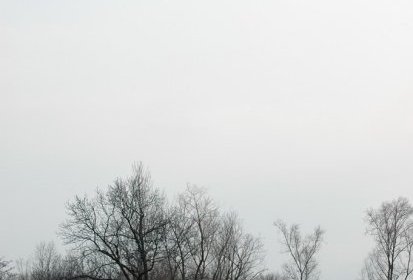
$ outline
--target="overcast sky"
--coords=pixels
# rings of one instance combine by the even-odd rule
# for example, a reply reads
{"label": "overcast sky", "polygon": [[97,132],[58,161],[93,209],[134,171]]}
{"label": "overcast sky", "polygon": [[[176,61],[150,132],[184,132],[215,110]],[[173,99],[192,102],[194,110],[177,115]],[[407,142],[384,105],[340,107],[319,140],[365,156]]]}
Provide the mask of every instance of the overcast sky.
{"label": "overcast sky", "polygon": [[156,184],[171,195],[183,190],[188,182],[208,188],[211,195],[225,208],[238,210],[248,231],[262,236],[267,250],[266,262],[269,269],[278,270],[284,260],[273,223],[278,218],[303,225],[303,230],[309,230],[319,224],[327,231],[321,258],[322,280],[355,280],[371,244],[364,234],[365,226],[363,220],[366,208],[378,206],[381,202],[401,195],[413,199],[413,2],[409,0],[265,0],[87,1],[37,1],[1,0],[0,9],[0,254],[10,259],[28,256],[40,240],[59,240],[56,234],[59,224],[66,218],[64,204],[76,194],[92,193],[98,187],[108,186],[116,177],[129,175],[133,161],[143,161],[151,170]]}

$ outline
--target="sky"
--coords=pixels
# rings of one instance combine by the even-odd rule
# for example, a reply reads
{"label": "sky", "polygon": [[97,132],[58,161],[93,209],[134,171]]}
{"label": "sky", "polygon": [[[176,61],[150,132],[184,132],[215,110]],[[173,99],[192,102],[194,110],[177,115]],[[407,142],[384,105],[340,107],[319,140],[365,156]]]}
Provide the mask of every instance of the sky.
{"label": "sky", "polygon": [[247,231],[262,237],[266,250],[266,266],[273,271],[277,271],[285,260],[273,222],[278,219],[301,225],[305,233],[319,224],[327,232],[320,256],[321,280],[356,280],[365,257],[373,245],[365,232],[365,210],[402,195],[413,201],[413,3],[409,0],[270,0],[240,0],[62,1],[46,1],[0,0],[0,254],[11,260],[29,256],[39,242],[53,240],[60,242],[56,234],[60,223],[66,219],[65,204],[77,194],[92,194],[97,188],[109,185],[115,178],[127,176],[134,162],[141,161],[151,170],[155,184],[171,197],[184,189],[188,182],[205,187],[222,208],[237,210]]}

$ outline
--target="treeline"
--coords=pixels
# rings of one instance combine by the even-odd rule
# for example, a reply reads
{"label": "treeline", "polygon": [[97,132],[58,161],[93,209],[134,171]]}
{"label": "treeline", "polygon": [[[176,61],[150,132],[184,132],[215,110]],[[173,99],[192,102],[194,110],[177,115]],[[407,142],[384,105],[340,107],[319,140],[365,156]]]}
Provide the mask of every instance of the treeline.
{"label": "treeline", "polygon": [[17,261],[12,272],[10,263],[2,261],[3,266],[1,279],[12,278],[21,280],[84,279],[140,279],[144,280],[167,279],[190,279],[196,280],[211,279],[218,280],[253,279],[262,274],[263,248],[261,240],[245,231],[236,212],[222,212],[204,189],[189,185],[172,203],[168,203],[163,193],[153,186],[149,172],[140,164],[134,168],[132,176],[125,179],[118,179],[105,190],[98,190],[93,197],[77,197],[67,204],[68,219],[60,226],[59,234],[69,248],[67,256],[61,256],[53,244],[41,244],[36,248],[33,260],[29,262]]}
{"label": "treeline", "polygon": [[[42,243],[38,245],[31,260],[20,260],[12,263],[0,257],[0,280],[57,280],[80,279],[107,280],[274,280],[316,280],[320,278],[317,256],[323,242],[324,232],[320,227],[316,227],[313,232],[303,236],[298,225],[287,225],[280,220],[274,223],[279,232],[280,240],[289,260],[283,266],[279,273],[268,273],[263,264],[264,256],[263,244],[259,238],[245,231],[236,213],[222,211],[203,189],[191,185],[173,201],[169,202],[161,191],[153,186],[149,172],[140,164],[134,168],[131,176],[125,179],[118,179],[105,190],[98,190],[93,197],[76,197],[67,204],[68,219],[60,226],[59,235],[68,247],[67,255],[61,255],[52,243]],[[375,238],[377,246],[367,258],[360,276],[366,280],[382,280],[411,279],[413,268],[413,209],[407,199],[400,198],[393,201],[383,203],[379,209],[370,209],[367,213],[368,233]]]}

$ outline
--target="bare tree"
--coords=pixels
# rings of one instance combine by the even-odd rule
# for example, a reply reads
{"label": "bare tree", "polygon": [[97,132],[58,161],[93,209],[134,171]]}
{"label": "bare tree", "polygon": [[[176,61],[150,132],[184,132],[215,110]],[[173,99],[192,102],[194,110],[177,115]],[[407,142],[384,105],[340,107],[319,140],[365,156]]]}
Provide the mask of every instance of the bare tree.
{"label": "bare tree", "polygon": [[368,225],[367,229],[367,233],[373,237],[376,243],[376,247],[366,260],[364,268],[362,272],[362,277],[371,280],[395,280],[401,278],[405,280],[410,279],[413,270],[412,259],[413,237],[413,223],[412,219],[413,209],[407,198],[398,198],[396,200],[385,202],[377,209],[368,209],[366,220]]}
{"label": "bare tree", "polygon": [[240,221],[235,213],[221,213],[213,200],[209,197],[204,189],[193,186],[188,186],[185,192],[179,196],[177,202],[172,208],[169,215],[170,219],[167,238],[165,243],[170,279],[189,280],[197,279],[226,280],[246,280],[253,279],[261,272],[260,267],[262,259],[262,244],[260,240],[244,232]]}
{"label": "bare tree", "polygon": [[405,250],[403,250],[400,260],[400,265],[403,277],[404,280],[406,280],[410,279],[413,272],[413,228],[410,227],[409,229],[405,231],[402,238],[404,239],[403,241],[405,244]]}
{"label": "bare tree", "polygon": [[148,280],[150,273],[158,262],[164,257],[161,251],[164,238],[167,221],[165,214],[165,199],[158,189],[153,188],[150,175],[143,167],[141,163],[134,167],[132,176],[125,180],[118,179],[110,186],[106,192],[98,191],[93,199],[76,197],[67,207],[69,218],[61,227],[61,233],[66,243],[74,245],[74,249],[81,258],[87,271],[87,277],[94,279],[107,279],[120,275],[127,280]]}
{"label": "bare tree", "polygon": [[238,217],[235,213],[231,213],[222,215],[214,244],[214,261],[211,267],[213,268],[212,279],[217,280],[225,279],[229,280],[248,279],[254,279],[262,272],[260,268],[262,261],[262,244],[260,240],[249,234],[244,233]]}
{"label": "bare tree", "polygon": [[183,198],[180,196],[177,203],[171,207],[169,215],[169,222],[167,231],[168,233],[164,245],[166,249],[167,262],[169,269],[169,275],[170,279],[175,279],[186,280],[190,272],[192,249],[194,246],[191,242],[194,242],[194,232],[195,220],[191,218],[190,213],[191,209]]}
{"label": "bare tree", "polygon": [[212,257],[213,244],[216,232],[218,228],[218,220],[219,214],[218,209],[211,198],[207,196],[205,189],[194,186],[188,186],[185,192],[179,196],[175,213],[174,211],[176,221],[172,222],[175,246],[178,250],[177,261],[177,266],[180,272],[182,280],[188,279],[195,280],[202,280],[206,278],[207,274],[207,269],[212,261]]}
{"label": "bare tree", "polygon": [[54,243],[52,242],[46,243],[42,241],[36,248],[32,266],[31,275],[31,279],[36,280],[56,280],[64,278],[63,271],[63,260],[61,255],[57,251]]}
{"label": "bare tree", "polygon": [[317,269],[318,265],[318,261],[316,259],[316,255],[319,251],[323,240],[324,232],[319,226],[313,230],[314,232],[303,237],[298,225],[294,224],[289,227],[283,222],[280,220],[274,223],[282,235],[282,244],[284,245],[285,251],[290,256],[292,260],[284,265],[283,269],[285,274],[288,279],[297,280],[310,280],[319,278],[319,274]]}

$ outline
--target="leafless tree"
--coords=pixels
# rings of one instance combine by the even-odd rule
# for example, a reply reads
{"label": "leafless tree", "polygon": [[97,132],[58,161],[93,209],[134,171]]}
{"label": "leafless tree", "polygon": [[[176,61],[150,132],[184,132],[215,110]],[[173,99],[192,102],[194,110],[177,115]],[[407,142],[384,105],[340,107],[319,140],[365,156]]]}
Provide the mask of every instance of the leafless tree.
{"label": "leafless tree", "polygon": [[214,257],[214,261],[211,266],[213,270],[212,277],[213,280],[221,280],[225,279],[229,280],[250,279],[254,279],[261,273],[262,251],[262,244],[260,240],[249,234],[244,233],[240,222],[237,215],[233,213],[222,215],[214,244],[214,249],[213,253]]}
{"label": "leafless tree", "polygon": [[109,279],[120,275],[127,280],[148,280],[150,273],[158,262],[165,256],[161,253],[167,222],[165,214],[165,199],[158,189],[153,187],[150,175],[140,163],[134,167],[132,176],[124,180],[119,178],[104,192],[99,190],[94,198],[78,197],[67,206],[69,218],[61,227],[61,233],[66,243],[74,246],[74,250],[81,258],[85,268],[87,276],[92,279]]}
{"label": "leafless tree", "polygon": [[202,280],[206,279],[217,280],[246,280],[253,279],[261,272],[260,267],[262,259],[262,245],[260,240],[244,232],[240,221],[235,213],[221,213],[213,200],[209,197],[204,189],[194,186],[188,186],[185,192],[179,196],[176,204],[172,205],[170,212],[167,238],[165,243],[170,279],[189,280]]}
{"label": "leafless tree", "polygon": [[412,219],[413,209],[407,198],[399,198],[392,201],[385,202],[377,209],[368,209],[366,220],[368,225],[367,229],[367,233],[373,237],[376,243],[376,247],[366,260],[364,268],[362,272],[362,277],[371,280],[395,280],[400,278],[405,280],[410,279],[413,269],[412,261],[413,235],[413,223]]}
{"label": "leafless tree", "polygon": [[405,231],[402,238],[403,238],[403,242],[405,243],[405,249],[402,253],[400,260],[400,265],[403,277],[404,280],[412,279],[411,278],[413,271],[413,228],[410,227],[409,229]]}
{"label": "leafless tree", "polygon": [[298,225],[294,224],[289,227],[283,222],[280,220],[274,223],[282,235],[282,243],[284,246],[286,252],[291,257],[291,261],[285,264],[283,268],[285,274],[288,279],[297,280],[311,280],[319,278],[319,273],[317,269],[318,265],[318,261],[316,259],[316,255],[319,251],[323,240],[324,232],[319,226],[313,230],[314,232],[303,237]]}
{"label": "leafless tree", "polygon": [[180,273],[181,279],[202,280],[207,277],[207,269],[211,263],[213,258],[212,253],[215,235],[218,228],[218,222],[219,214],[218,209],[212,199],[206,193],[204,189],[194,186],[188,186],[185,192],[179,196],[172,220],[171,225],[173,245],[177,250],[176,265]]}
{"label": "leafless tree", "polygon": [[191,218],[190,212],[191,210],[181,196],[176,204],[171,206],[169,214],[169,221],[167,231],[168,233],[165,240],[164,245],[166,249],[166,258],[169,269],[169,279],[175,279],[186,280],[188,276],[192,260],[191,255],[194,245],[192,243],[194,239],[194,232],[195,220]]}
{"label": "leafless tree", "polygon": [[31,275],[31,280],[56,280],[64,278],[63,271],[63,262],[62,257],[57,251],[55,246],[53,242],[48,243],[42,242],[36,248],[32,266]]}

